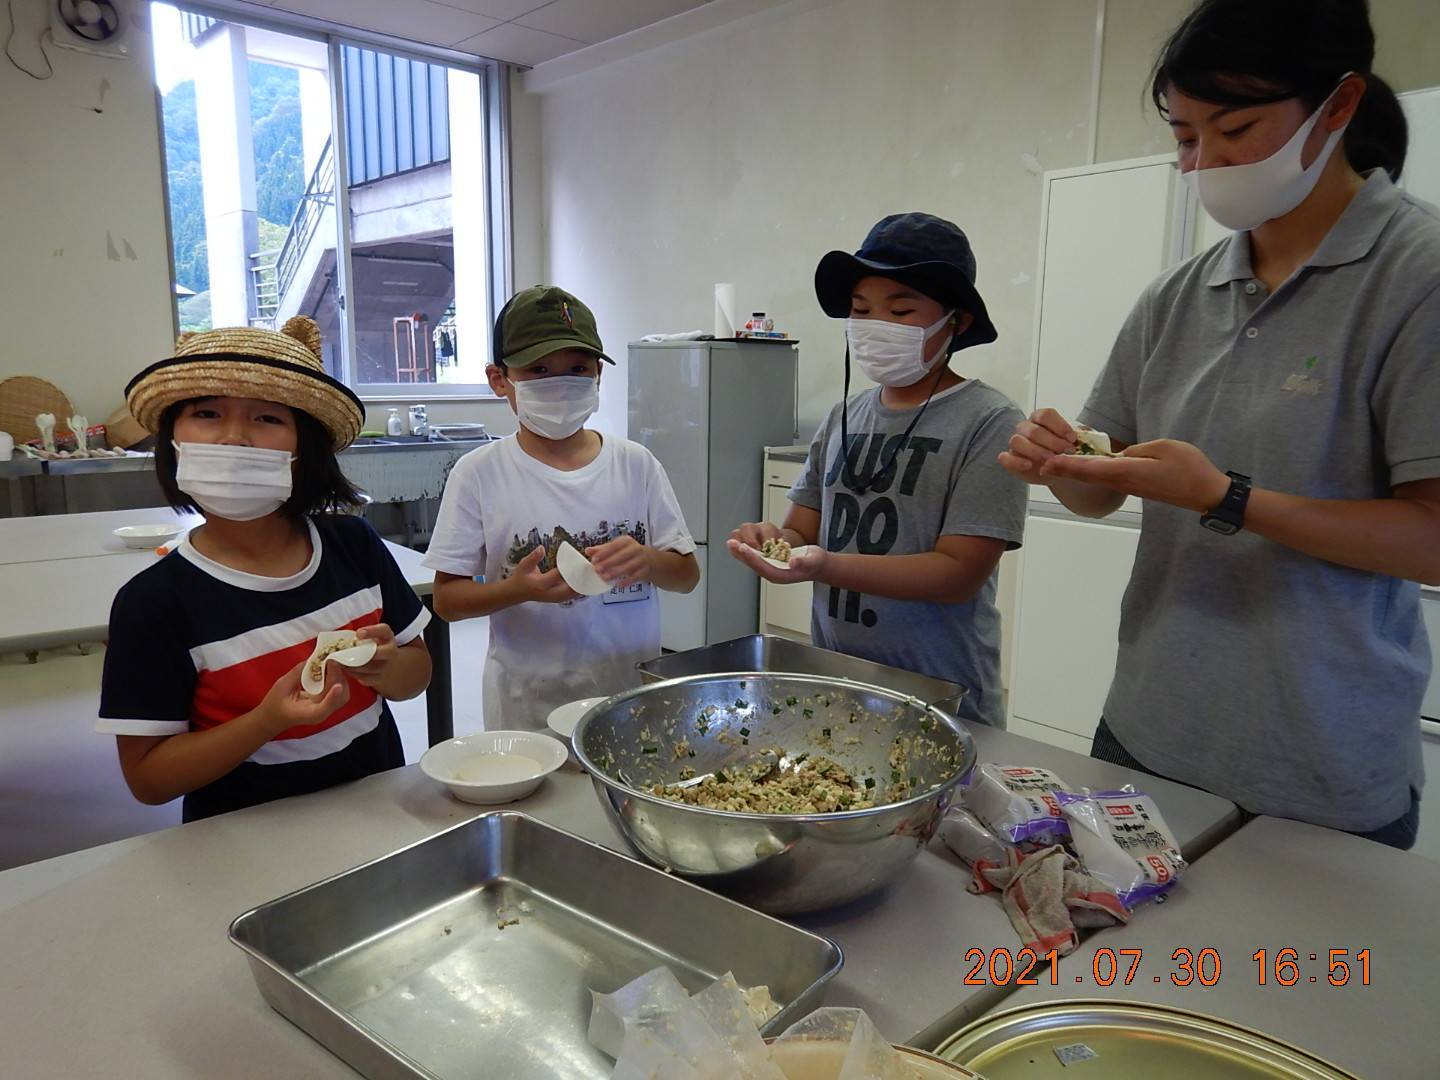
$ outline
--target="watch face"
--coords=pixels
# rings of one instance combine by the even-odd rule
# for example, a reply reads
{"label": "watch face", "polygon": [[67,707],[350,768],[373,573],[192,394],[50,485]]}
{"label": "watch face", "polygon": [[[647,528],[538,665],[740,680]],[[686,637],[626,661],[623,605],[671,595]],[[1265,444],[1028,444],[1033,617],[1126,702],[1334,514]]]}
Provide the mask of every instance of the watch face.
{"label": "watch face", "polygon": [[1204,527],[1221,535],[1233,535],[1239,531],[1240,526],[1235,523],[1213,515],[1203,515],[1199,523]]}

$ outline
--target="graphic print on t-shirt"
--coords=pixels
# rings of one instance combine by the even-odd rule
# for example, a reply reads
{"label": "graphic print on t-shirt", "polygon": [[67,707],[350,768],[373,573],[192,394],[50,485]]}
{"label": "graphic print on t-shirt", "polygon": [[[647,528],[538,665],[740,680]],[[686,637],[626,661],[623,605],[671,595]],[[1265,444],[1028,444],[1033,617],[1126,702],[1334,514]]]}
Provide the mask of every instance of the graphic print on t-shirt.
{"label": "graphic print on t-shirt", "polygon": [[[914,496],[927,465],[945,445],[940,438],[875,433],[850,435],[847,443],[849,468],[837,453],[824,480],[831,497],[831,510],[824,548],[832,553],[846,550],[853,542],[856,552],[867,555],[890,555],[899,535],[903,501]],[[875,610],[863,606],[863,593],[828,586],[828,617],[872,628],[880,621]],[[851,479],[867,497],[863,503]]]}
{"label": "graphic print on t-shirt", "polygon": [[[532,527],[524,538],[514,533],[501,572],[502,578],[509,578],[519,564],[537,548],[543,547],[545,551],[538,568],[542,573],[547,572],[556,565],[555,558],[561,543],[568,542],[583,555],[588,548],[599,546],[623,536],[632,536],[641,546],[646,543],[648,532],[644,521],[621,520],[613,524],[603,518],[594,529],[572,532],[557,523],[549,533],[542,533],[538,527]],[[640,582],[622,590],[617,588],[604,595],[603,602],[607,604],[642,599],[647,595],[648,583]],[[575,601],[564,601],[565,606]]]}

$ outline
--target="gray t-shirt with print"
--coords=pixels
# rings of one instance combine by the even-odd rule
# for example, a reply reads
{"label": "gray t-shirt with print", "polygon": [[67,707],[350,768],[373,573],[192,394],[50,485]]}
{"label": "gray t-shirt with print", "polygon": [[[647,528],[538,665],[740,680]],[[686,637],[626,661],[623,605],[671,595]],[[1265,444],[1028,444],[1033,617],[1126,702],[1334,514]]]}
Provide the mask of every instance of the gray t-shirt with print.
{"label": "gray t-shirt with print", "polygon": [[[1137,554],[1122,607],[1117,668],[1105,708],[1105,719],[1128,751],[1154,771],[1220,794],[1251,811],[1352,831],[1371,831],[1401,816],[1422,781],[1418,716],[1431,665],[1416,583],[1329,563],[1245,531],[1226,537],[1201,528],[1196,513],[1146,502]],[[1238,234],[1166,274],[1149,288],[1129,317],[1079,419],[1128,443],[1169,437],[1195,444],[1220,468],[1250,476],[1258,488],[1325,500],[1387,499],[1394,485],[1440,476],[1440,219],[1375,172],[1298,275],[1272,295],[1252,273],[1248,235]]]}
{"label": "gray t-shirt with print", "polygon": [[[981,382],[969,380],[933,398],[907,441],[901,442],[918,409],[896,410],[883,406],[877,389],[850,398],[848,424],[852,470],[864,493],[853,491],[840,457],[840,405],[833,408],[813,439],[803,474],[788,494],[793,503],[821,512],[819,541],[830,552],[907,556],[932,551],[942,535],[995,537],[1015,549],[1021,542],[1027,494],[1025,484],[1006,473],[996,461],[1023,415],[1004,395]],[[961,684],[968,689],[960,708],[961,717],[1004,727],[1000,674],[1000,618],[994,602],[996,585],[994,573],[970,602],[960,604],[894,600],[816,584],[811,633],[818,646]]]}

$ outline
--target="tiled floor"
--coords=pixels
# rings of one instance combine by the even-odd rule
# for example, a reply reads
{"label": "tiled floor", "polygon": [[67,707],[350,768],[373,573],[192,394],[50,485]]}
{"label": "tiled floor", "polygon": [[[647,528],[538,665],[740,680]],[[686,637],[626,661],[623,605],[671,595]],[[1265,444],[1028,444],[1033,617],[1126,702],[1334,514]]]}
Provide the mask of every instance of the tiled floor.
{"label": "tiled floor", "polygon": [[[0,870],[179,823],[180,801],[158,807],[145,806],[132,798],[118,769],[113,738],[94,733],[104,648],[96,645],[85,656],[73,647],[42,652],[38,663],[32,665],[20,654],[0,655]],[[483,618],[452,626],[454,706],[456,734],[481,730],[481,678],[488,626]],[[392,705],[409,763],[416,761],[427,746],[424,697]]]}

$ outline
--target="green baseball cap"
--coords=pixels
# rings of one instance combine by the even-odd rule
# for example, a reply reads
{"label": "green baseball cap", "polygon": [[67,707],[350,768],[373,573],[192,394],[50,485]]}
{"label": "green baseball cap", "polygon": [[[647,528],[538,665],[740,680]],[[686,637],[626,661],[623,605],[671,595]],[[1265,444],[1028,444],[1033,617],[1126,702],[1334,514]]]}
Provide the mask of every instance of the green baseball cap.
{"label": "green baseball cap", "polygon": [[496,319],[494,331],[494,355],[497,361],[514,368],[528,368],[552,353],[566,349],[578,349],[590,353],[607,362],[615,362],[604,353],[593,312],[575,296],[555,286],[541,285],[521,290],[506,303]]}

